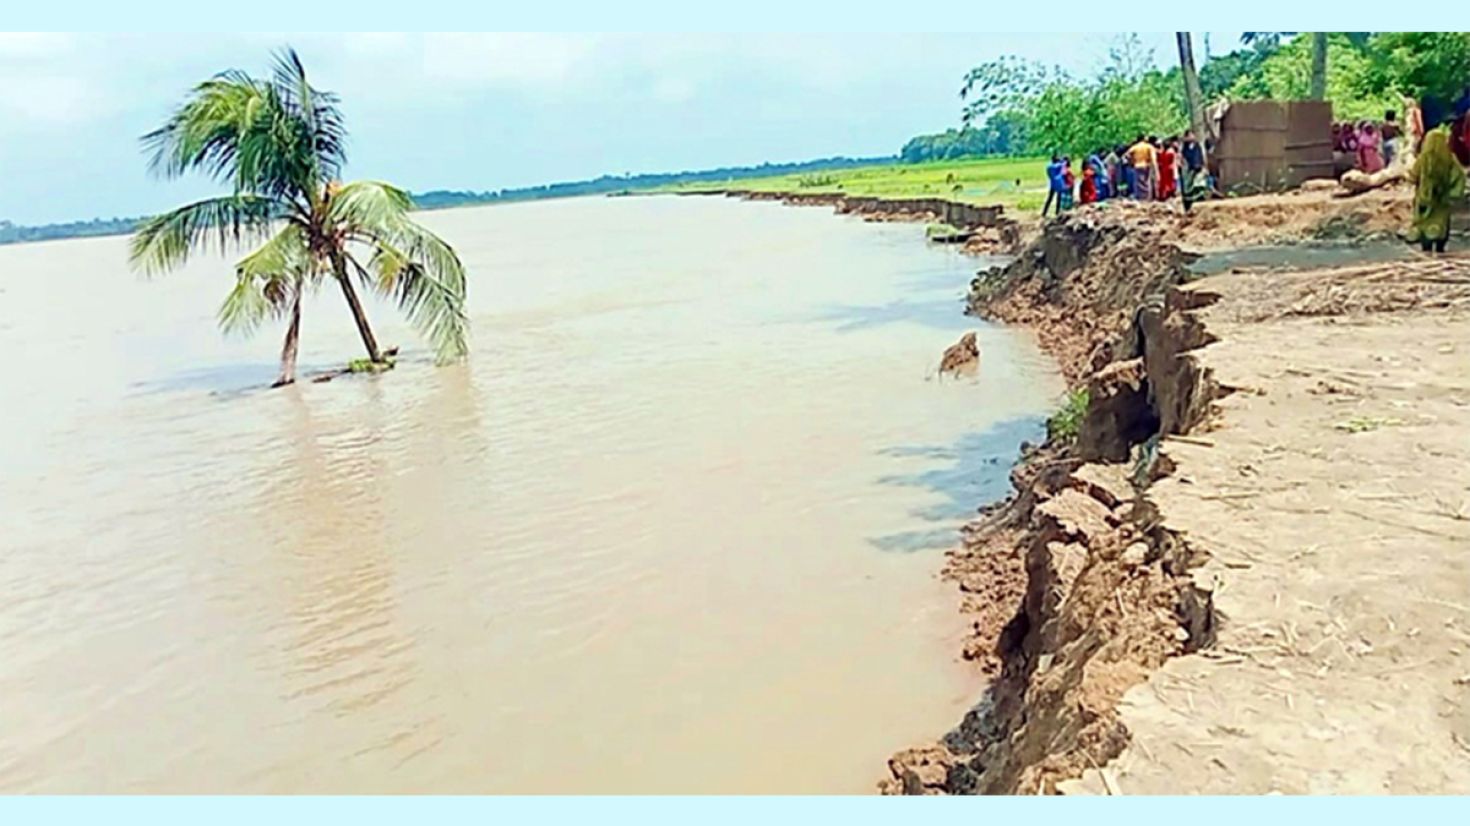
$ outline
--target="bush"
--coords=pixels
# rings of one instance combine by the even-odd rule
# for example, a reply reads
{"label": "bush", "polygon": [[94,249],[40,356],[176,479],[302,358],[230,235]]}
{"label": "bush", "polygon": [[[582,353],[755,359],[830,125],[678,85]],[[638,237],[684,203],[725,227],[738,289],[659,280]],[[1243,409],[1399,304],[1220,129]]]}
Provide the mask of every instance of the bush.
{"label": "bush", "polygon": [[799,177],[797,182],[799,188],[811,188],[835,186],[839,183],[839,179],[835,176],[828,174],[808,174]]}
{"label": "bush", "polygon": [[1048,437],[1051,441],[1069,443],[1076,439],[1080,431],[1080,427],[1090,402],[1090,395],[1084,387],[1070,392],[1061,408],[1048,419],[1047,424]]}

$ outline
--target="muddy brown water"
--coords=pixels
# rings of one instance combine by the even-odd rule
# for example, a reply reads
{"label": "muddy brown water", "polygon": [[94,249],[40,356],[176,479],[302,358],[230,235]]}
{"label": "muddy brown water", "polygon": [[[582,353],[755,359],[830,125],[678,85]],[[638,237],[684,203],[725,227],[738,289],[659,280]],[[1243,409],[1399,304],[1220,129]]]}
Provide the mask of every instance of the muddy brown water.
{"label": "muddy brown water", "polygon": [[[973,701],[974,679],[954,657],[959,630],[952,589],[934,577],[955,528],[980,501],[1000,495],[1019,440],[1037,437],[1062,384],[1025,335],[962,319],[960,299],[977,262],[923,243],[919,225],[869,225],[816,210],[713,199],[630,198],[578,200],[429,213],[423,219],[459,247],[472,273],[473,358],[459,366],[435,369],[389,307],[369,307],[382,339],[406,348],[398,371],[271,391],[278,327],[247,340],[221,338],[212,318],[229,280],[228,264],[210,258],[153,283],[126,271],[124,238],[0,247],[0,349],[8,354],[0,483],[0,791],[19,792],[869,792],[889,752],[942,731]],[[302,371],[329,369],[360,353],[339,295],[325,290],[305,308]],[[974,381],[926,381],[941,352],[967,329],[980,329],[983,367]]]}

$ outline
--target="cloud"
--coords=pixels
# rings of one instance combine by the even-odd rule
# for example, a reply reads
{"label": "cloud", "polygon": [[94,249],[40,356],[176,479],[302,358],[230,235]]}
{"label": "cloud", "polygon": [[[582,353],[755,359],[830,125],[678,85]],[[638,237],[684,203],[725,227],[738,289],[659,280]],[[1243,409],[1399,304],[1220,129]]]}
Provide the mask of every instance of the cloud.
{"label": "cloud", "polygon": [[0,117],[8,122],[8,129],[24,129],[32,127],[74,123],[88,119],[99,101],[87,79],[73,64],[78,48],[77,36],[57,33],[0,33],[0,71],[11,79],[0,85]]}
{"label": "cloud", "polygon": [[85,84],[75,77],[53,76],[30,76],[20,83],[0,84],[0,117],[20,126],[69,124],[87,121],[93,114],[97,97]]}
{"label": "cloud", "polygon": [[579,65],[591,55],[597,43],[597,37],[592,35],[533,33],[432,33],[424,36],[424,72],[428,79],[469,84],[551,85],[575,79]]}
{"label": "cloud", "polygon": [[0,32],[0,64],[19,59],[53,58],[60,52],[71,51],[76,36],[63,33],[19,32]]}

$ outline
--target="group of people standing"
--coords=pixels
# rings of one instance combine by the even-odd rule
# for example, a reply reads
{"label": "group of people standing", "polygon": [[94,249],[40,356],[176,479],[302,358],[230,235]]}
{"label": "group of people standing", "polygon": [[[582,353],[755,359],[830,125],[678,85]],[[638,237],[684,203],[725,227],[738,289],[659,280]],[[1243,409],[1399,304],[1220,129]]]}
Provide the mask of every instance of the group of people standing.
{"label": "group of people standing", "polygon": [[1089,204],[1117,198],[1128,198],[1140,201],[1169,201],[1180,197],[1186,211],[1211,191],[1206,164],[1205,149],[1191,130],[1181,135],[1160,140],[1157,136],[1140,135],[1133,144],[1100,149],[1088,155],[1081,165],[1080,177],[1073,171],[1071,157],[1054,155],[1047,167],[1049,190],[1041,215],[1058,214],[1072,208],[1074,203]]}
{"label": "group of people standing", "polygon": [[[1391,110],[1386,112],[1381,124],[1366,120],[1356,123],[1333,123],[1333,134],[1334,152],[1352,159],[1353,167],[1367,174],[1376,173],[1392,164],[1397,154],[1404,131],[1398,121],[1396,112]],[[1422,134],[1422,124],[1417,131]]]}

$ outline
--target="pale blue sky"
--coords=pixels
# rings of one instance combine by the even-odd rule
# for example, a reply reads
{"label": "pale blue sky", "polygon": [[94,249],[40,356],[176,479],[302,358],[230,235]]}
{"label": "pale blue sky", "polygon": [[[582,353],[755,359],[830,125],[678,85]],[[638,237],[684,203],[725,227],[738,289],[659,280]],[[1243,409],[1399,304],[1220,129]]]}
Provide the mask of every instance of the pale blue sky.
{"label": "pale blue sky", "polygon": [[[154,212],[216,188],[206,182],[164,184],[147,177],[136,137],[159,123],[191,84],[227,67],[265,73],[272,49],[289,42],[300,50],[316,85],[340,92],[352,137],[348,177],[386,178],[410,189],[494,189],[628,172],[657,172],[844,155],[891,155],[912,135],[957,124],[959,83],[967,68],[1002,54],[1020,54],[1084,73],[1102,66],[1115,34],[240,34],[0,34],[0,219],[36,223]],[[1160,63],[1175,60],[1173,33],[1142,33]],[[1216,53],[1234,49],[1238,31],[1211,33]],[[1203,36],[1196,35],[1196,52],[1203,58]]]}

